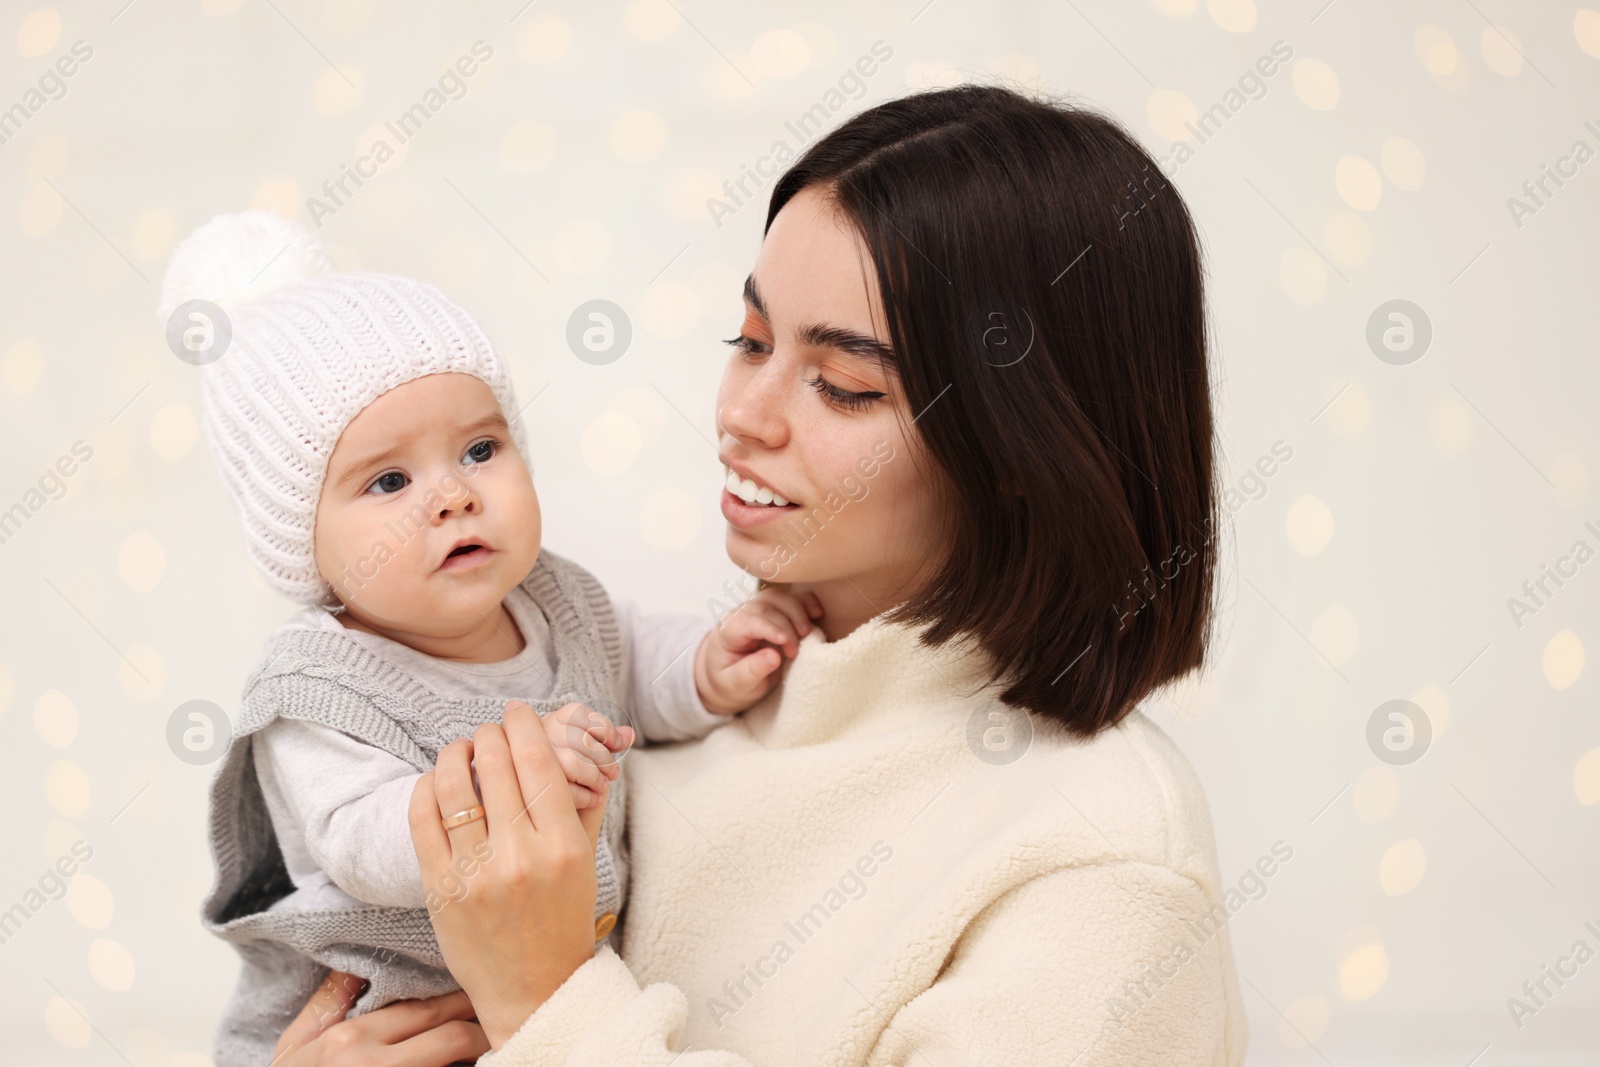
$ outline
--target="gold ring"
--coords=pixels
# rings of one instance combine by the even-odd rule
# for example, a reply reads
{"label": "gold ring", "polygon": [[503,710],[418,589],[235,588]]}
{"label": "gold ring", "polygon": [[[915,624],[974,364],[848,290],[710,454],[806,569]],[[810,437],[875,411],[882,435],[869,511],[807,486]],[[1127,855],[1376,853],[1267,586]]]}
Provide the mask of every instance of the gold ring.
{"label": "gold ring", "polygon": [[474,806],[445,818],[442,821],[443,826],[447,831],[484,818],[486,813],[482,806]]}

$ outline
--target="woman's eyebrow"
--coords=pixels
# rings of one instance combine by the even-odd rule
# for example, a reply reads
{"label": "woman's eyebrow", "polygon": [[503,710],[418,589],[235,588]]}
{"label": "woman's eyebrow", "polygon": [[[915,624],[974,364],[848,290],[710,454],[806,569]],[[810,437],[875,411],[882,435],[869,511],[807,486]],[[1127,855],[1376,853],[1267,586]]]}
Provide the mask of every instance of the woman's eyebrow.
{"label": "woman's eyebrow", "polygon": [[[892,347],[875,338],[853,329],[815,322],[800,328],[798,335],[805,344],[817,347],[832,348],[848,354],[877,360],[887,369],[893,369],[897,363]],[[766,307],[751,274],[744,280],[743,297],[762,319],[769,319]]]}
{"label": "woman's eyebrow", "polygon": [[895,365],[895,353],[891,347],[875,338],[852,329],[820,323],[804,325],[797,333],[803,342],[811,346],[832,348],[851,355],[876,360],[886,369],[893,369]]}
{"label": "woman's eyebrow", "polygon": [[747,275],[743,288],[743,297],[754,309],[762,319],[769,319],[766,307],[754,282],[753,275]]}

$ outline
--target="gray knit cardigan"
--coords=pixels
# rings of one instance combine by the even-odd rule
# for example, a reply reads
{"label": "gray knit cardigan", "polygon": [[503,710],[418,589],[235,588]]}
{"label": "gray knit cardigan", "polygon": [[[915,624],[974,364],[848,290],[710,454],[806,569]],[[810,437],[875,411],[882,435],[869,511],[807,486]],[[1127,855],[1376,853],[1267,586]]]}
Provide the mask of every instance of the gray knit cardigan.
{"label": "gray knit cardigan", "polygon": [[[470,735],[478,725],[502,719],[502,699],[445,700],[343,633],[291,629],[272,639],[261,664],[247,682],[234,736],[212,783],[209,833],[217,880],[202,909],[204,926],[236,947],[243,964],[238,985],[226,1009],[214,1046],[217,1067],[266,1067],[277,1039],[331,968],[356,974],[371,983],[351,1014],[360,1014],[397,999],[428,997],[459,988],[445,968],[426,910],[373,905],[337,910],[267,910],[294,889],[278,845],[252,758],[252,736],[277,718],[305,720],[337,729],[427,771],[443,746]],[[557,662],[554,696],[528,701],[541,716],[573,701],[617,707],[622,698],[621,636],[606,593],[591,574],[545,550],[523,585],[549,620]],[[622,832],[625,797],[620,777],[612,786],[596,858],[599,887],[595,916],[622,910],[628,871]]]}

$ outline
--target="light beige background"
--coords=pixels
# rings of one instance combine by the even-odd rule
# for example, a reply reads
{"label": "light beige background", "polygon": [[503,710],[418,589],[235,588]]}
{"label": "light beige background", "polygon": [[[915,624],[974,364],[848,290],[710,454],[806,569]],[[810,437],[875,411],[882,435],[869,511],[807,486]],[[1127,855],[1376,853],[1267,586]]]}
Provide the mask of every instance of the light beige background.
{"label": "light beige background", "polygon": [[[378,177],[321,227],[342,266],[413,274],[438,284],[477,315],[510,358],[527,416],[548,541],[648,608],[699,612],[735,573],[723,555],[712,425],[713,395],[764,216],[764,198],[714,225],[705,201],[777,142],[877,40],[894,54],[832,121],[915,87],[998,77],[1077,97],[1119,116],[1158,156],[1195,147],[1175,175],[1207,242],[1227,479],[1235,483],[1279,440],[1294,453],[1235,514],[1215,669],[1149,709],[1192,757],[1211,797],[1224,876],[1231,883],[1280,839],[1294,855],[1230,924],[1253,1028],[1253,1063],[1517,1064],[1590,1062],[1600,1043],[1600,962],[1589,962],[1519,1029],[1506,1001],[1600,922],[1600,713],[1591,656],[1600,646],[1600,561],[1590,562],[1517,627],[1506,602],[1599,522],[1594,296],[1600,161],[1588,161],[1520,221],[1506,202],[1581,141],[1600,151],[1600,11],[1567,2],[1105,0],[1020,5],[951,0],[780,5],[725,2],[376,4],[349,0],[111,0],[36,10],[7,0],[0,22],[0,108],[17,102],[76,40],[94,53],[0,151],[0,508],[10,507],[78,439],[95,455],[0,551],[1,910],[80,837],[95,851],[64,901],[48,903],[0,951],[0,1025],[6,1062],[200,1067],[236,964],[195,919],[210,874],[202,836],[207,769],[179,763],[164,742],[167,715],[190,698],[232,707],[267,631],[291,610],[248,572],[239,531],[196,431],[199,373],[167,352],[152,309],[173,241],[215,213],[262,205],[309,218],[304,200],[360,154],[365,131],[409,107],[477,39],[495,56]],[[625,358],[605,368],[581,364],[563,341],[568,314],[598,296],[627,308],[636,336]],[[1367,716],[1395,697],[1422,704],[1438,734],[1421,762],[1391,770],[1366,747]],[[1372,310],[1399,297],[1425,308],[1435,337],[1411,366],[1380,363],[1363,339]],[[1215,104],[1280,40],[1294,57],[1198,147],[1183,122]]]}

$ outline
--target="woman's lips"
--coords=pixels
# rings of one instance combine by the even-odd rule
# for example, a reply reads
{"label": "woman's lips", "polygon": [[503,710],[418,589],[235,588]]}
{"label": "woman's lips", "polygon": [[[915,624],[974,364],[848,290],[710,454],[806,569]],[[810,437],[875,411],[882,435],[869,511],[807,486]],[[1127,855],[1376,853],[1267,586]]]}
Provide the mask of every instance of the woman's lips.
{"label": "woman's lips", "polygon": [[747,504],[724,488],[720,501],[722,513],[729,523],[739,529],[751,529],[779,521],[800,509],[799,504],[791,503],[784,506]]}

